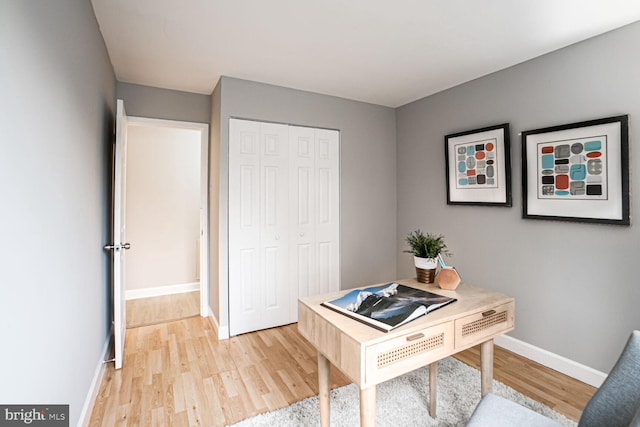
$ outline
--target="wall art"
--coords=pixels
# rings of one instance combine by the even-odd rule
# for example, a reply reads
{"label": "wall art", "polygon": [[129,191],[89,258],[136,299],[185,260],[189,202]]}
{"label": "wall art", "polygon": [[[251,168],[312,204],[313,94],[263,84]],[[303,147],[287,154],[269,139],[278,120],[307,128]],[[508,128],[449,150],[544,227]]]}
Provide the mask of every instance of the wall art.
{"label": "wall art", "polygon": [[511,206],[511,177],[509,123],[461,132],[445,136],[445,151],[447,194],[447,204],[462,205]]}
{"label": "wall art", "polygon": [[624,115],[527,131],[522,133],[522,155],[523,217],[534,219],[549,219],[629,225],[628,128],[628,116]]}

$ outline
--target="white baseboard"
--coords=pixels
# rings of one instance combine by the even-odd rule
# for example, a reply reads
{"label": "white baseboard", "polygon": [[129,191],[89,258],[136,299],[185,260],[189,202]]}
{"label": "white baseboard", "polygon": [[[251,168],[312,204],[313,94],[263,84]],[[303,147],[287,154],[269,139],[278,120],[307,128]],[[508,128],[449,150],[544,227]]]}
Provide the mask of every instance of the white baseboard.
{"label": "white baseboard", "polygon": [[201,312],[201,317],[211,317],[213,316],[213,312],[211,308],[208,304],[204,304],[206,305],[206,309],[204,313]]}
{"label": "white baseboard", "polygon": [[93,409],[103,381],[107,366],[105,362],[110,353],[110,344],[113,331],[113,326],[107,336],[100,359],[97,364],[96,369],[85,400],[79,419],[77,426],[80,427],[88,427],[89,425]]}
{"label": "white baseboard", "polygon": [[223,327],[219,327],[218,331],[218,338],[219,340],[228,339],[230,338],[228,325]]}
{"label": "white baseboard", "polygon": [[194,282],[192,283],[178,284],[155,287],[151,288],[133,289],[125,291],[125,299],[128,300],[175,294],[197,291],[200,290],[200,282]]}
{"label": "white baseboard", "polygon": [[210,318],[213,323],[214,324],[217,331],[218,337],[217,335],[218,340],[221,340],[230,338],[229,334],[229,330],[228,326],[221,327],[219,324],[218,320],[216,318],[213,314],[213,310],[209,307],[210,314]]}
{"label": "white baseboard", "polygon": [[495,344],[506,349],[550,368],[571,377],[597,388],[601,385],[607,376],[606,374],[584,365],[564,357],[506,335],[503,335],[495,339]]}

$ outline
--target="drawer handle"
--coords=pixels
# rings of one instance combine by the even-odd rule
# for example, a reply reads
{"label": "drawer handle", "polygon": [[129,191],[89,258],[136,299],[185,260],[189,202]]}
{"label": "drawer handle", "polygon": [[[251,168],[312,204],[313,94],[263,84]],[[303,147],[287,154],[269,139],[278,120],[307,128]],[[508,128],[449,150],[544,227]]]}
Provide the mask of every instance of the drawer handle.
{"label": "drawer handle", "polygon": [[496,312],[496,310],[489,310],[487,311],[482,313],[483,318],[484,317],[487,317],[495,314]]}
{"label": "drawer handle", "polygon": [[408,336],[406,339],[408,341],[413,341],[424,337],[424,334],[422,333],[416,333],[416,334]]}

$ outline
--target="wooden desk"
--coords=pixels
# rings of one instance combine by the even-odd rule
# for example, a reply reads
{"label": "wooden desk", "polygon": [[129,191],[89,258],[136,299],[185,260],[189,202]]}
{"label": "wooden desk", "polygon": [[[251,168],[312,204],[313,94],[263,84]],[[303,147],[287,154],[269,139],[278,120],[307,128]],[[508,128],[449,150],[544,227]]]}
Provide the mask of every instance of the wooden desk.
{"label": "wooden desk", "polygon": [[329,427],[330,403],[329,396],[331,363],[360,387],[360,412],[361,426],[375,426],[376,416],[376,385],[423,366],[430,365],[429,375],[430,397],[429,413],[434,418],[436,414],[437,373],[437,361],[473,346],[481,344],[481,388],[483,396],[492,390],[493,370],[493,338],[514,329],[514,299],[505,295],[471,286],[463,283],[454,291],[441,290],[437,285],[418,283],[414,278],[395,282],[443,295],[455,297],[458,301],[426,315],[387,333],[378,330],[320,305],[324,301],[337,298],[352,290],[299,299],[299,332],[318,349],[319,390],[322,427]]}

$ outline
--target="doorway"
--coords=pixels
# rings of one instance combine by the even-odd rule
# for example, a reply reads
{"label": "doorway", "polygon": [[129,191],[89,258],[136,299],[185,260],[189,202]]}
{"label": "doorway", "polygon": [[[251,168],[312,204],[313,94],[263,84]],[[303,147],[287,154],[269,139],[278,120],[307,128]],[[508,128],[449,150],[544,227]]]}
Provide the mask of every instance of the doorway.
{"label": "doorway", "polygon": [[127,184],[125,208],[126,224],[125,236],[131,247],[127,254],[125,295],[127,310],[132,310],[132,316],[127,316],[127,327],[134,327],[174,320],[195,315],[209,316],[208,209],[208,124],[134,117],[129,117],[127,128]]}

